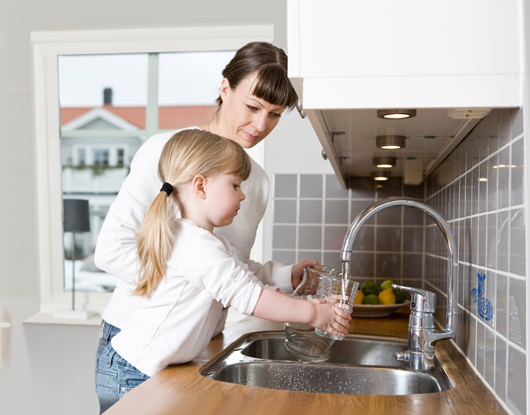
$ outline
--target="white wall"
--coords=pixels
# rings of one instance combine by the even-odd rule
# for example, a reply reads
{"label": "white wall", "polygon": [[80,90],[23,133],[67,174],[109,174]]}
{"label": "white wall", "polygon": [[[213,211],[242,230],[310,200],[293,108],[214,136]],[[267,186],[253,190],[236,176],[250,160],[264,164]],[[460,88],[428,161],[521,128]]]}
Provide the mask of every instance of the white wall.
{"label": "white wall", "polygon": [[94,359],[98,328],[92,327],[23,325],[22,321],[39,311],[39,290],[37,274],[35,227],[36,206],[34,192],[34,163],[32,145],[32,122],[30,33],[35,30],[43,30],[173,26],[178,24],[272,22],[275,26],[275,45],[286,48],[286,0],[271,0],[264,2],[251,2],[244,0],[201,0],[190,2],[186,0],[137,2],[131,7],[131,2],[123,0],[80,2],[68,0],[1,0],[0,8],[0,159],[0,321],[9,321],[13,327],[0,329],[0,414],[27,414],[80,415],[97,413],[98,406],[94,388]]}

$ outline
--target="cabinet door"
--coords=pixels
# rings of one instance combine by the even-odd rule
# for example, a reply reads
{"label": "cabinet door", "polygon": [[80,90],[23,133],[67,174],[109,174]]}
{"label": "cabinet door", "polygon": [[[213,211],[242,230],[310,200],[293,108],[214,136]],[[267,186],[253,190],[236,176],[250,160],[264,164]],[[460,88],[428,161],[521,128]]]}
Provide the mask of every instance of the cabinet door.
{"label": "cabinet door", "polygon": [[498,107],[519,106],[520,100],[520,28],[518,0],[495,1],[453,0],[435,2],[418,0],[395,1],[391,0],[368,1],[352,0],[288,0],[288,32],[289,74],[302,97],[305,108],[405,108]]}

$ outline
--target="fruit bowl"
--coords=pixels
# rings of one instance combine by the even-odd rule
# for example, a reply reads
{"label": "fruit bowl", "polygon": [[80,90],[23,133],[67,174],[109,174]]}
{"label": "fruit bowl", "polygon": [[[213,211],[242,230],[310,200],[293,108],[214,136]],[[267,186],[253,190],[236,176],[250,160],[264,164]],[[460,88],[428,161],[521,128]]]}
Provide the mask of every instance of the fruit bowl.
{"label": "fruit bowl", "polygon": [[383,317],[391,315],[392,313],[401,308],[406,306],[409,307],[410,303],[409,299],[404,301],[406,302],[403,303],[387,305],[353,305],[351,316],[354,317]]}

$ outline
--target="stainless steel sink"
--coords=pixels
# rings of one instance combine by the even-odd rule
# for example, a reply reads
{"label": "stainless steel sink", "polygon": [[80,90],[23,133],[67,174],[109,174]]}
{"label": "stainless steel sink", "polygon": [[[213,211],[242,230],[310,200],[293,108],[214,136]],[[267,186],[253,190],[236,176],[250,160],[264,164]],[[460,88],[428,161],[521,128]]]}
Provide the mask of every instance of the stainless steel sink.
{"label": "stainless steel sink", "polygon": [[203,376],[219,381],[252,386],[293,391],[344,394],[389,395],[402,395],[441,392],[453,387],[441,365],[436,359],[435,371],[417,372],[408,370],[403,362],[396,361],[393,356],[396,351],[407,350],[407,340],[391,339],[378,337],[349,335],[340,342],[336,342],[331,351],[330,359],[323,363],[300,363],[284,349],[285,336],[284,332],[250,334],[237,342],[217,359],[208,364],[201,372]]}
{"label": "stainless steel sink", "polygon": [[[407,349],[407,340],[398,339],[394,339],[382,341],[380,337],[363,336],[355,336],[349,335],[343,340],[334,344],[330,352],[330,357],[324,364],[334,363],[358,366],[378,366],[402,368],[407,368],[406,362],[397,361],[394,357],[395,352],[402,351]],[[284,346],[286,337],[282,334],[275,333],[271,335],[263,334],[254,339],[240,350],[243,355],[260,359],[288,361],[297,361],[297,359],[286,350]]]}

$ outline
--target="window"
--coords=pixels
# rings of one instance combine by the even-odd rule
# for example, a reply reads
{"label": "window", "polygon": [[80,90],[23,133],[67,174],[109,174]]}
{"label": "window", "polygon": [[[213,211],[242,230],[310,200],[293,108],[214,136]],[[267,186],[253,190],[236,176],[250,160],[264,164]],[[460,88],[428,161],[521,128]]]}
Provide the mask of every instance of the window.
{"label": "window", "polygon": [[[91,228],[99,230],[109,208],[111,201],[102,197],[101,190],[91,181],[86,181],[83,189],[79,181],[74,180],[75,165],[83,167],[102,166],[111,169],[116,166],[129,165],[136,151],[118,144],[121,138],[131,136],[144,140],[156,132],[178,128],[176,121],[179,117],[167,117],[161,108],[165,106],[179,106],[178,102],[164,101],[166,92],[177,76],[166,75],[165,67],[182,56],[175,57],[177,52],[184,53],[212,51],[233,51],[251,41],[272,41],[273,27],[269,24],[171,28],[167,29],[138,29],[54,32],[32,32],[35,117],[34,130],[39,210],[37,220],[40,283],[41,289],[41,311],[47,313],[66,308],[71,304],[71,293],[65,289],[67,267],[64,263],[64,249],[72,245],[64,237],[62,229],[62,198],[77,198],[82,194],[101,203],[90,203]],[[93,108],[85,118],[79,117],[66,125],[61,115],[61,109],[66,106],[63,96],[59,94],[60,66],[70,57],[87,55],[91,56],[116,54],[145,55],[147,63],[145,117],[142,125],[135,125],[114,114],[105,104]],[[110,293],[98,293],[79,290],[76,277],[76,307],[101,312],[110,297]],[[97,235],[88,234],[76,240],[76,246],[83,245],[84,255],[92,251]],[[77,150],[61,159],[61,145],[77,146]],[[97,145],[98,141],[110,145],[106,148]],[[82,141],[91,137],[95,139],[91,142]],[[113,288],[105,282],[105,286],[109,291]]]}
{"label": "window", "polygon": [[109,164],[109,151],[107,150],[95,149],[93,153],[93,165],[96,166],[108,166]]}
{"label": "window", "polygon": [[124,165],[125,157],[125,150],[123,149],[117,149],[117,153],[116,158],[117,161],[116,165],[118,166],[122,166]]}
{"label": "window", "polygon": [[[166,130],[170,131],[191,125],[203,125],[208,123],[215,108],[215,102],[222,79],[222,70],[234,55],[236,51],[203,51],[191,52],[59,56],[59,90],[61,127],[62,181],[63,199],[83,199],[89,201],[91,230],[76,237],[76,262],[72,263],[71,237],[64,238],[65,289],[70,290],[74,266],[78,291],[112,291],[116,283],[115,278],[98,269],[94,262],[94,252],[100,230],[105,217],[100,214],[108,211],[129,171],[130,162],[125,166],[125,154],[134,155],[148,136],[144,128],[149,124],[155,128],[154,133]],[[84,164],[72,167],[70,154],[77,148],[84,150]],[[157,91],[158,100],[148,101],[149,91]]]}
{"label": "window", "polygon": [[78,148],[78,160],[77,165],[80,166],[85,166],[86,164],[86,151],[84,148],[80,148],[79,150]]}

